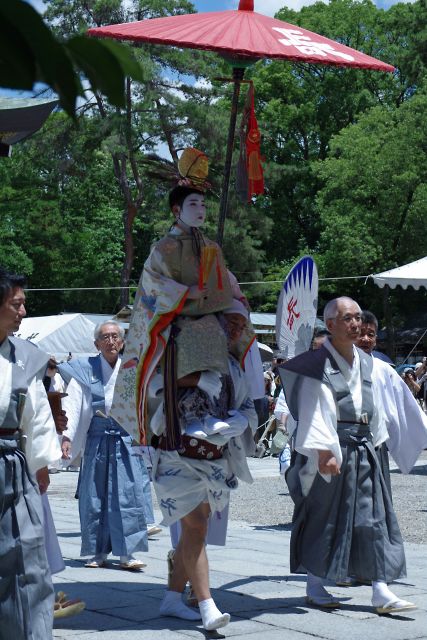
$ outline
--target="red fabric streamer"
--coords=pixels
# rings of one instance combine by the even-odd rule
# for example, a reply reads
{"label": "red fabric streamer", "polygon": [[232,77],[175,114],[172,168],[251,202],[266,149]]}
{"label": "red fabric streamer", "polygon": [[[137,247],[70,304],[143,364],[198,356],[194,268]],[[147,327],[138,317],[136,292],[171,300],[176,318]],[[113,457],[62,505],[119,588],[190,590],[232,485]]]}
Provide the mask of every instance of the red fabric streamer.
{"label": "red fabric streamer", "polygon": [[252,195],[264,194],[264,185],[263,170],[261,162],[260,143],[261,139],[261,135],[259,130],[254,107],[254,90],[252,82],[248,91],[248,104],[249,112],[248,125],[246,139],[246,161],[248,180],[248,202],[250,202]]}

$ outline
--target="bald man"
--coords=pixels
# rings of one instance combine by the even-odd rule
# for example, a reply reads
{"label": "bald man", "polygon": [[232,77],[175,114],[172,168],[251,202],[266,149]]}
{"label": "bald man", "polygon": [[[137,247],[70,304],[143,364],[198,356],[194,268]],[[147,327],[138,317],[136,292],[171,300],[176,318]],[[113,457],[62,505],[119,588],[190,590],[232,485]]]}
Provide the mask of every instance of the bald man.
{"label": "bald man", "polygon": [[405,557],[401,535],[376,450],[388,437],[386,413],[383,409],[372,358],[354,345],[360,334],[362,312],[357,302],[346,296],[328,302],[324,311],[324,321],[331,335],[320,349],[293,358],[280,368],[288,406],[294,418],[298,421],[295,448],[298,453],[294,465],[288,470],[287,481],[295,506],[291,539],[291,572],[307,574],[307,604],[324,608],[339,608],[339,600],[325,590],[324,579],[341,582],[351,575],[373,583],[372,605],[379,614],[399,613],[416,608],[413,604],[399,598],[389,590],[387,584],[406,575]]}

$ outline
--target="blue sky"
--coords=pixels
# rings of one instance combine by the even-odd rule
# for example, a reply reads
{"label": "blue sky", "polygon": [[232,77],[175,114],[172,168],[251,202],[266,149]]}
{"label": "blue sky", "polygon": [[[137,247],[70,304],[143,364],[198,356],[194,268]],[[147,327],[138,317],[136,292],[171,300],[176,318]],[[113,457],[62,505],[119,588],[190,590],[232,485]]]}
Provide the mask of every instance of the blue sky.
{"label": "blue sky", "polygon": [[[257,12],[272,16],[281,8],[284,6],[297,10],[306,5],[312,4],[317,0],[255,0],[255,9]],[[193,0],[196,7],[197,11],[201,12],[212,11],[221,11],[227,9],[237,9],[239,0]],[[413,0],[374,0],[377,7],[385,9],[399,1],[403,2],[407,1],[410,2]],[[43,9],[43,0],[27,0],[41,12]]]}
{"label": "blue sky", "polygon": [[[317,0],[255,0],[255,11],[268,15],[273,16],[278,10],[284,6],[297,10],[306,5],[313,4]],[[236,9],[238,6],[238,0],[193,0],[196,7],[199,12],[214,11],[221,11],[227,9]],[[396,3],[399,0],[374,0],[377,7],[385,9]]]}

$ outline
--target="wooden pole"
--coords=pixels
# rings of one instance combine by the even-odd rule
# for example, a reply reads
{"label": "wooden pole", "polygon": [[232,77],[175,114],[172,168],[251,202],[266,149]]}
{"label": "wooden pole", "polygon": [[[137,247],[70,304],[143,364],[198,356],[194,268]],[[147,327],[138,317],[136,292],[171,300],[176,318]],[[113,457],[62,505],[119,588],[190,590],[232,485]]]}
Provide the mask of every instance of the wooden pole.
{"label": "wooden pole", "polygon": [[233,67],[233,76],[234,86],[232,102],[230,118],[227,144],[221,195],[217,235],[217,242],[222,247],[224,232],[225,220],[227,213],[228,201],[228,197],[234,141],[238,107],[238,103],[240,91],[240,84],[243,79],[245,69],[238,67]]}

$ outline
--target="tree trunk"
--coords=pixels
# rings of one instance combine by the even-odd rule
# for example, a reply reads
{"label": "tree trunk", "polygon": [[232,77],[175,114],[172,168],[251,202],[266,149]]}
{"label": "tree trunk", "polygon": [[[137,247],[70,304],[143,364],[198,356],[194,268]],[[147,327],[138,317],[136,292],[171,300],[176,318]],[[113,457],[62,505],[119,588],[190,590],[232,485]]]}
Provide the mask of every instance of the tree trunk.
{"label": "tree trunk", "polygon": [[133,202],[128,202],[123,214],[124,240],[124,259],[121,273],[120,284],[121,288],[120,293],[120,306],[121,308],[128,304],[129,304],[129,284],[133,265],[134,255],[134,245],[132,233],[133,224],[138,210],[137,205]]}

